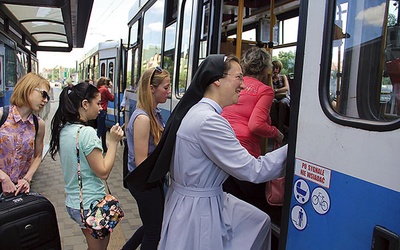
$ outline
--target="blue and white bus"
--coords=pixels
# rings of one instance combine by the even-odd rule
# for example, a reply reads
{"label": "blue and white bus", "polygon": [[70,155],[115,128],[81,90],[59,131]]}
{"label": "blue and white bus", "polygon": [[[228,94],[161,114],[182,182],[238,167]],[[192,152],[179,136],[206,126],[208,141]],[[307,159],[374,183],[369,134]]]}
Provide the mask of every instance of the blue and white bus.
{"label": "blue and white bus", "polygon": [[400,142],[400,40],[399,1],[385,0],[306,0],[299,1],[281,0],[270,1],[244,0],[236,1],[151,0],[135,2],[130,12],[126,75],[127,83],[133,86],[128,92],[127,119],[136,105],[135,88],[143,70],[158,64],[171,73],[172,93],[170,100],[160,106],[165,120],[185,92],[198,66],[205,57],[213,53],[235,54],[239,57],[250,46],[264,46],[276,57],[280,51],[291,51],[295,52],[294,71],[294,80],[291,85],[291,101],[288,142],[289,146],[284,203],[276,217],[271,213],[274,234],[273,249],[399,249],[400,221],[400,173],[396,157]]}
{"label": "blue and white bus", "polygon": [[107,112],[106,125],[110,127],[118,122],[123,125],[124,121],[123,115],[120,111],[120,105],[122,100],[126,82],[123,73],[123,69],[125,62],[125,49],[122,40],[117,40],[113,41],[108,41],[99,43],[84,55],[78,63],[78,75],[79,81],[83,81],[89,79],[94,82],[101,77],[106,77],[110,78],[113,84],[113,88],[112,91],[114,95],[114,101],[108,103],[108,108]]}

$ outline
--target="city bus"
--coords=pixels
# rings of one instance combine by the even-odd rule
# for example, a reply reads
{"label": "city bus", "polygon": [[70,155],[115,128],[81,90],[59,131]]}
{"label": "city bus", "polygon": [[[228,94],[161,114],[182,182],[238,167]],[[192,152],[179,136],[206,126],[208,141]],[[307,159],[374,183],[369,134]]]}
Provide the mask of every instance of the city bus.
{"label": "city bus", "polygon": [[284,202],[277,217],[270,214],[273,224],[273,249],[399,249],[400,221],[399,211],[400,197],[400,173],[395,156],[400,144],[400,63],[399,2],[391,0],[274,0],[268,1],[246,0],[224,1],[202,0],[151,0],[135,2],[129,12],[129,27],[126,68],[127,98],[126,119],[136,106],[136,87],[141,74],[149,67],[159,65],[171,73],[171,96],[166,103],[159,105],[165,120],[184,94],[198,66],[208,55],[218,53],[240,55],[251,46],[265,47],[274,57],[285,51],[295,52],[293,81],[290,88],[291,100],[288,139],[288,154]]}
{"label": "city bus", "polygon": [[126,81],[123,75],[123,69],[125,62],[125,49],[122,40],[115,40],[98,43],[96,46],[86,53],[78,62],[78,81],[91,80],[95,83],[100,77],[106,77],[110,78],[113,84],[112,92],[115,98],[113,102],[109,101],[106,120],[107,127],[111,127],[117,122],[122,125],[124,122],[123,113],[120,112],[120,105],[122,101]]}

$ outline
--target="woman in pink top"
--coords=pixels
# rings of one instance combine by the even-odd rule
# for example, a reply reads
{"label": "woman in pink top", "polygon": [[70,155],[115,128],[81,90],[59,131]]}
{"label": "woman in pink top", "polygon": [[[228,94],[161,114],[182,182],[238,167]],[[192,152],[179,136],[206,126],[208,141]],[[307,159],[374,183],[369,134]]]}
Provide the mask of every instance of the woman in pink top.
{"label": "woman in pink top", "polygon": [[[260,144],[262,138],[273,138],[277,143],[282,143],[283,135],[277,128],[271,125],[270,111],[274,96],[274,90],[268,84],[268,70],[271,69],[271,57],[268,52],[264,49],[256,47],[251,47],[243,56],[241,63],[244,74],[243,80],[246,88],[241,91],[238,103],[224,108],[222,114],[229,122],[242,146],[246,148],[254,157],[259,157],[261,153]],[[224,191],[232,194],[239,198],[256,206],[265,211],[265,207],[266,203],[264,193],[265,183],[257,184],[238,180],[230,175],[223,185]]]}
{"label": "woman in pink top", "polygon": [[[28,73],[19,80],[16,84],[10,100],[9,113],[6,121],[0,128],[0,194],[3,190],[4,194],[30,192],[30,183],[42,159],[43,143],[45,131],[45,122],[38,117],[38,129],[35,128],[33,113],[38,111],[44,107],[50,99],[49,95],[50,85],[46,79],[33,73]],[[0,118],[3,113],[3,107],[0,110]]]}

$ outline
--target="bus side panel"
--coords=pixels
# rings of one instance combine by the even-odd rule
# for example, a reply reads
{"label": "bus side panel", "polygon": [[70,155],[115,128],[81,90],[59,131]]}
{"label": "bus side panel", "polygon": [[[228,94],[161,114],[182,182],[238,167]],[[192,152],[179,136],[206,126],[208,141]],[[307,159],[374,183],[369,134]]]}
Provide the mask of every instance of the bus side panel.
{"label": "bus side panel", "polygon": [[[400,193],[332,170],[331,175],[331,180],[329,189],[321,186],[300,176],[295,176],[291,204],[291,210],[290,221],[288,227],[288,236],[287,249],[371,249],[373,232],[375,226],[380,225],[397,234],[400,234]],[[324,197],[319,200],[317,197],[321,188],[325,190]],[[296,169],[301,169],[301,163],[296,164]],[[296,183],[302,183],[298,187]],[[306,192],[306,196],[301,195]],[[304,183],[308,184],[308,188]]]}
{"label": "bus side panel", "polygon": [[400,175],[397,156],[400,145],[400,135],[398,130],[386,131],[372,131],[353,127],[352,124],[344,126],[329,119],[322,109],[319,94],[320,74],[322,62],[323,33],[326,5],[330,1],[308,1],[307,27],[304,36],[304,48],[299,48],[296,57],[296,65],[304,65],[302,69],[299,84],[301,89],[299,98],[293,98],[295,110],[290,114],[296,114],[298,119],[295,129],[290,136],[295,136],[295,145],[288,145],[293,148],[294,155],[289,155],[294,161],[294,169],[290,200],[289,212],[283,216],[288,216],[286,249],[371,249],[375,226],[382,226],[398,237],[400,233]]}

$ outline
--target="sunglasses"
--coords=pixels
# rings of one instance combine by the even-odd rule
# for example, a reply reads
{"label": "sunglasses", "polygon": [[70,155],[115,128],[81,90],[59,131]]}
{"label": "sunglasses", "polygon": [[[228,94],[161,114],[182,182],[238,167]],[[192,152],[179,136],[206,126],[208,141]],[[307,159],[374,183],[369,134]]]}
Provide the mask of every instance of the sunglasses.
{"label": "sunglasses", "polygon": [[50,97],[48,93],[44,90],[39,88],[35,88],[34,90],[36,90],[40,92],[41,92],[42,96],[42,98],[46,98],[48,102],[50,99]]}
{"label": "sunglasses", "polygon": [[155,67],[150,79],[150,85],[152,82],[153,78],[155,74],[155,72],[162,73],[163,70],[162,69],[160,66],[157,66]]}

